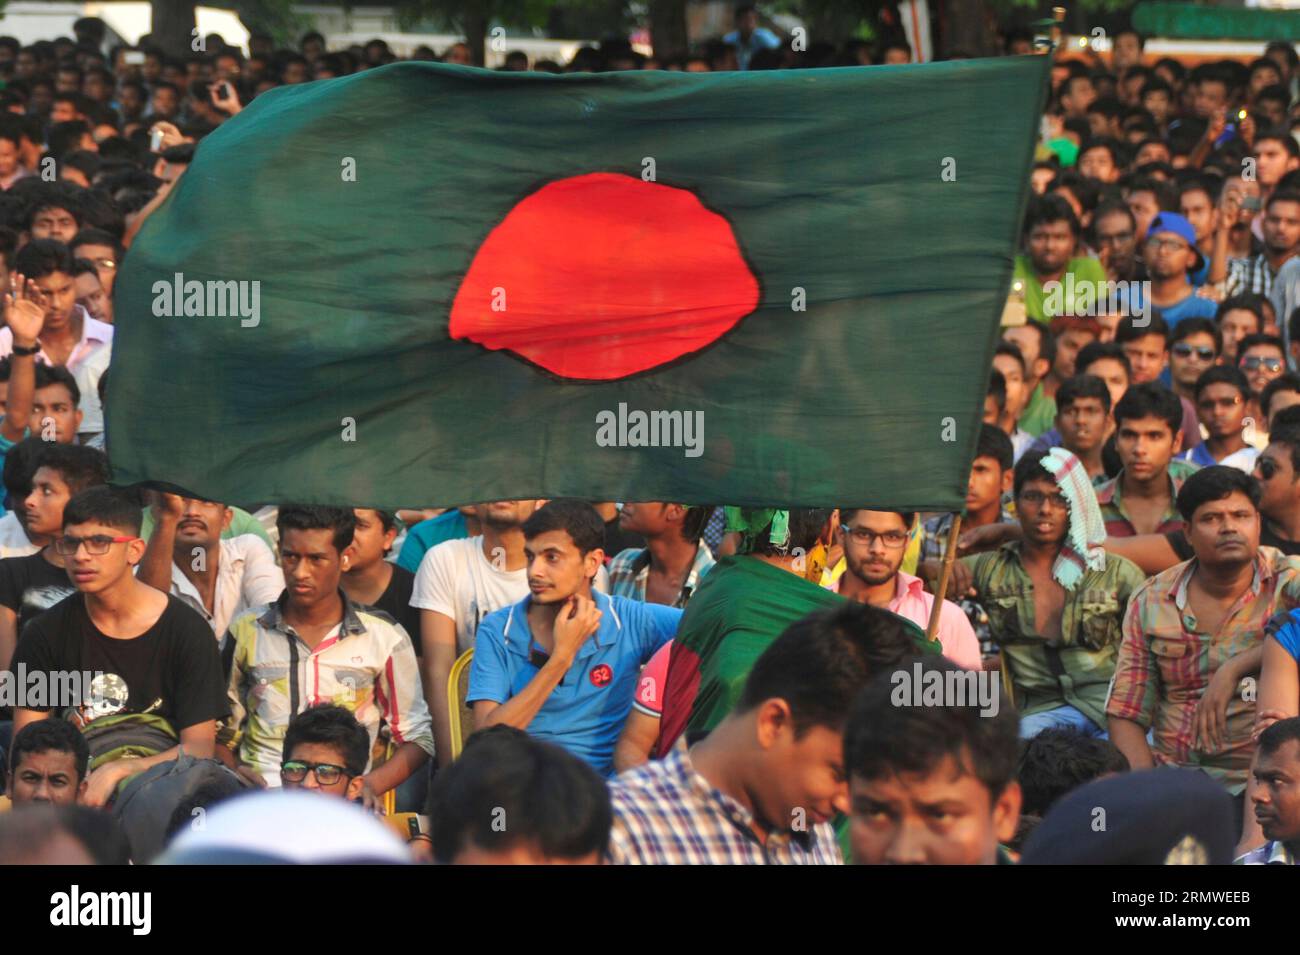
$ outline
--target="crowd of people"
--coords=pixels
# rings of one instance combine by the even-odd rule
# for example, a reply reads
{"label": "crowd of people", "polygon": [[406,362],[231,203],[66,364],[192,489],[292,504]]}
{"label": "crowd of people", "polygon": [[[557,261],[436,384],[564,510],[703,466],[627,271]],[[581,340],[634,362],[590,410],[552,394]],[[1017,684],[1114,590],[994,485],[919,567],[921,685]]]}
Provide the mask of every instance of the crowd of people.
{"label": "crowd of people", "polygon": [[[0,520],[0,666],[18,686],[35,674],[88,676],[76,700],[17,699],[0,728],[5,773],[0,862],[432,861],[442,863],[792,863],[1231,862],[1295,864],[1300,847],[1300,65],[1286,43],[1247,63],[1150,61],[1136,32],[1117,33],[1110,54],[1056,54],[1013,285],[992,367],[962,515],[898,512],[860,501],[833,508],[754,509],[695,502],[499,501],[399,512],[287,502],[225,502],[114,486],[104,420],[115,320],[112,283],[140,227],[182,177],[205,136],[269,89],[382,67],[396,59],[382,40],[333,52],[315,32],[289,51],[254,33],[247,54],[214,36],[181,60],[144,44],[105,50],[103,24],[89,18],[67,37],[26,46],[0,36],[0,292],[0,444],[6,512]],[[906,42],[793,45],[739,7],[734,31],[698,50],[649,58],[616,41],[582,48],[568,65],[507,55],[506,71],[747,70],[909,63]],[[1080,826],[1096,805],[1113,806],[1138,828]],[[468,45],[413,57],[469,65]],[[1011,31],[1005,53],[1035,53],[1032,35]]]}

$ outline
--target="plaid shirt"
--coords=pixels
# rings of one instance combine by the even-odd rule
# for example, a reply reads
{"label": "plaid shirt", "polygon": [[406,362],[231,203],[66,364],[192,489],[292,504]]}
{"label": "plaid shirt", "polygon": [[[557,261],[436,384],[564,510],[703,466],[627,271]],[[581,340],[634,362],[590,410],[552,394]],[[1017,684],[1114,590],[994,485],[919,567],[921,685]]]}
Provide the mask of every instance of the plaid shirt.
{"label": "plaid shirt", "polygon": [[1087,571],[1074,590],[1065,592],[1060,639],[1051,644],[1035,631],[1034,584],[1020,560],[1020,542],[1011,542],[995,551],[961,558],[972,570],[973,586],[989,615],[993,637],[1002,649],[1004,661],[1010,673],[1017,709],[1025,716],[1071,704],[1100,727],[1104,727],[1106,693],[1113,674],[1125,606],[1146,579],[1138,567],[1122,557],[1108,553],[1103,571]]}
{"label": "plaid shirt", "polygon": [[1289,850],[1283,841],[1275,840],[1268,843],[1237,858],[1234,863],[1238,865],[1298,865],[1297,856]]}
{"label": "plaid shirt", "polygon": [[1265,255],[1261,253],[1251,257],[1229,260],[1226,281],[1226,298],[1245,293],[1252,293],[1267,296],[1270,292],[1276,273],[1269,265]]}
{"label": "plaid shirt", "polygon": [[[648,548],[631,548],[621,551],[610,560],[608,567],[610,594],[644,602],[650,566],[650,552]],[[699,584],[700,579],[714,566],[715,561],[709,547],[701,540],[697,549],[694,561],[681,590],[671,607],[684,608]]]}
{"label": "plaid shirt", "polygon": [[[1123,503],[1121,485],[1125,473],[1122,469],[1115,477],[1096,487],[1096,496],[1101,512],[1107,536],[1118,537],[1136,536],[1137,532]],[[1169,471],[1170,491],[1170,503],[1154,532],[1163,534],[1183,530],[1184,521],[1176,506],[1176,498],[1189,472],[1184,469],[1171,467]]]}
{"label": "plaid shirt", "polygon": [[246,612],[232,622],[230,632],[233,654],[227,692],[232,714],[218,732],[217,742],[237,751],[241,759],[261,772],[271,786],[278,786],[284,739],[291,717],[319,703],[334,703],[349,709],[367,731],[373,748],[381,720],[387,723],[396,743],[414,742],[432,756],[433,742],[430,717],[421,687],[419,670],[411,641],[401,626],[384,612],[354,604],[341,592],[343,615],[340,626],[311,650],[283,619],[287,590],[277,602]]}
{"label": "plaid shirt", "polygon": [[686,746],[679,746],[662,760],[647,763],[620,776],[610,785],[614,818],[607,860],[614,864],[842,864],[842,858],[833,828],[825,823],[810,826],[806,831],[772,831],[762,843],[751,827],[754,816],[735,799],[715,788],[693,769]]}
{"label": "plaid shirt", "polygon": [[1123,626],[1123,637],[1106,711],[1109,716],[1132,721],[1145,728],[1153,727],[1153,756],[1157,763],[1200,768],[1224,783],[1234,794],[1244,789],[1254,746],[1250,739],[1257,703],[1235,692],[1227,705],[1227,747],[1213,754],[1194,749],[1196,707],[1215,671],[1230,658],[1261,645],[1270,616],[1300,606],[1300,558],[1289,557],[1272,547],[1259,547],[1251,587],[1237,600],[1214,635],[1201,631],[1188,601],[1188,587],[1198,562],[1194,559],[1177,565],[1151,578],[1133,595]]}

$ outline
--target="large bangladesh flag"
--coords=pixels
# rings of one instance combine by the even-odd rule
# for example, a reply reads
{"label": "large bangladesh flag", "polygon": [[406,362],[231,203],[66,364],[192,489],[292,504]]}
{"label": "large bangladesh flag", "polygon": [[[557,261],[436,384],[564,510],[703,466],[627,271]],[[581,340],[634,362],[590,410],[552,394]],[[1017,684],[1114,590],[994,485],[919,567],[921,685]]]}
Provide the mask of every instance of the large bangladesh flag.
{"label": "large bangladesh flag", "polygon": [[662,72],[551,76],[411,63],[269,92],[202,142],[192,165],[131,247],[117,284],[118,333],[108,393],[108,443],[118,483],[161,482],[233,504],[294,500],[389,507],[555,496],[749,505],[962,508],[998,319],[1005,299],[1048,71],[1046,56],[912,66],[694,75]]}

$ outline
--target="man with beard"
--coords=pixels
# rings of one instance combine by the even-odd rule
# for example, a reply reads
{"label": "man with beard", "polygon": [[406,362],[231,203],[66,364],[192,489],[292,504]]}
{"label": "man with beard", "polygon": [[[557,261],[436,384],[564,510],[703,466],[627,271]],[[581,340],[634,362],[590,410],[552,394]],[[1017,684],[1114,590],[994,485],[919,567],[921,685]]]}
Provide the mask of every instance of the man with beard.
{"label": "man with beard", "polygon": [[[922,579],[900,570],[916,514],[845,507],[840,509],[839,533],[846,561],[846,572],[838,579],[835,590],[850,599],[885,609],[911,620],[922,628],[927,628],[935,596],[925,591]],[[967,669],[981,669],[979,642],[967,617],[956,604],[944,599],[936,635],[947,658]]]}
{"label": "man with beard", "polygon": [[205,617],[218,641],[224,641],[231,621],[246,610],[275,601],[284,589],[284,578],[268,545],[254,534],[241,534],[226,539],[221,536],[233,518],[233,510],[221,503],[159,492],[152,504],[154,527],[137,572],[139,579],[163,592],[173,594]]}
{"label": "man with beard", "polygon": [[1213,318],[1217,309],[1211,300],[1196,295],[1190,276],[1203,270],[1205,260],[1197,247],[1197,233],[1189,221],[1177,213],[1161,211],[1152,219],[1143,248],[1143,256],[1151,281],[1149,297],[1141,287],[1128,300],[1129,314],[1145,314],[1153,306],[1159,310],[1169,328],[1174,328],[1182,320],[1193,317]]}
{"label": "man with beard", "polygon": [[1121,202],[1111,202],[1102,205],[1094,215],[1093,227],[1100,258],[1110,281],[1139,281],[1146,278],[1145,266],[1137,255],[1136,219],[1126,205]]}
{"label": "man with beard", "polygon": [[523,523],[538,509],[538,500],[497,501],[474,508],[483,533],[470,537],[447,540],[430,548],[421,559],[412,592],[411,605],[420,612],[420,639],[424,693],[433,722],[435,757],[442,766],[450,762],[451,746],[450,712],[446,688],[455,659],[475,644],[477,629],[486,616],[523,598],[528,590]]}
{"label": "man with beard", "polygon": [[1113,669],[1122,616],[1129,596],[1145,579],[1138,568],[1123,558],[1102,552],[1098,541],[1087,541],[1087,519],[1083,512],[1092,506],[1091,491],[1079,460],[1058,448],[1045,456],[1027,455],[1015,466],[1014,491],[1022,538],[991,552],[963,558],[955,564],[950,593],[974,592],[989,614],[992,635],[1002,649],[1004,668],[1008,670],[1017,708],[1022,712],[1021,736],[1028,738],[1051,726],[1072,726],[1091,736],[1103,733],[1105,695]]}
{"label": "man with beard", "polygon": [[1262,222],[1263,250],[1253,257],[1232,259],[1228,264],[1227,295],[1232,296],[1245,292],[1267,296],[1271,292],[1273,281],[1284,264],[1300,253],[1300,193],[1287,190],[1274,193],[1267,201]]}
{"label": "man with beard", "polygon": [[[1025,254],[1016,257],[1014,279],[1023,283],[1027,316],[1036,321],[1049,324],[1054,318],[1075,315],[1074,297],[1084,285],[1091,285],[1091,301],[1095,302],[1097,290],[1107,281],[1105,271],[1095,258],[1075,256],[1080,234],[1079,221],[1067,200],[1056,194],[1033,198],[1024,229]],[[1047,285],[1058,282],[1063,292],[1059,309],[1049,315]]]}

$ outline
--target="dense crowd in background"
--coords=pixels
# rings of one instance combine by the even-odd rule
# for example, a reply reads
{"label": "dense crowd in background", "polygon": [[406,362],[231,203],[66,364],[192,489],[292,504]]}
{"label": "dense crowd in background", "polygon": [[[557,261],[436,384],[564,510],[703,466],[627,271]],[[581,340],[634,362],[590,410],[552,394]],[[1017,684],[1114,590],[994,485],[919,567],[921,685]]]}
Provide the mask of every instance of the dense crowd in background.
{"label": "dense crowd in background", "polygon": [[[104,424],[114,324],[113,282],[142,224],[184,174],[203,138],[270,89],[378,68],[397,60],[383,40],[334,51],[314,32],[291,51],[254,32],[245,53],[214,36],[180,59],[141,45],[106,49],[101,22],[83,18],[69,37],[27,46],[0,36],[0,293],[0,445],[6,511],[0,521],[0,666],[23,686],[36,674],[90,676],[77,703],[6,699],[0,862],[248,861],[738,863],[1295,862],[1300,848],[1300,110],[1297,53],[1278,43],[1250,62],[1152,62],[1136,32],[1118,32],[1107,56],[1086,48],[1056,55],[1009,303],[995,354],[962,517],[873,509],[867,500],[832,508],[755,509],[670,502],[501,501],[399,512],[279,502],[222,502],[114,487]],[[567,65],[508,52],[505,71],[755,70],[909,63],[906,41],[791,44],[742,6],[732,33],[675,55],[645,56],[623,40],[582,47]],[[1034,36],[1014,29],[1003,37],[1007,55],[1035,53]],[[468,44],[411,57],[470,65]],[[1117,824],[1095,826],[1099,805]]]}

